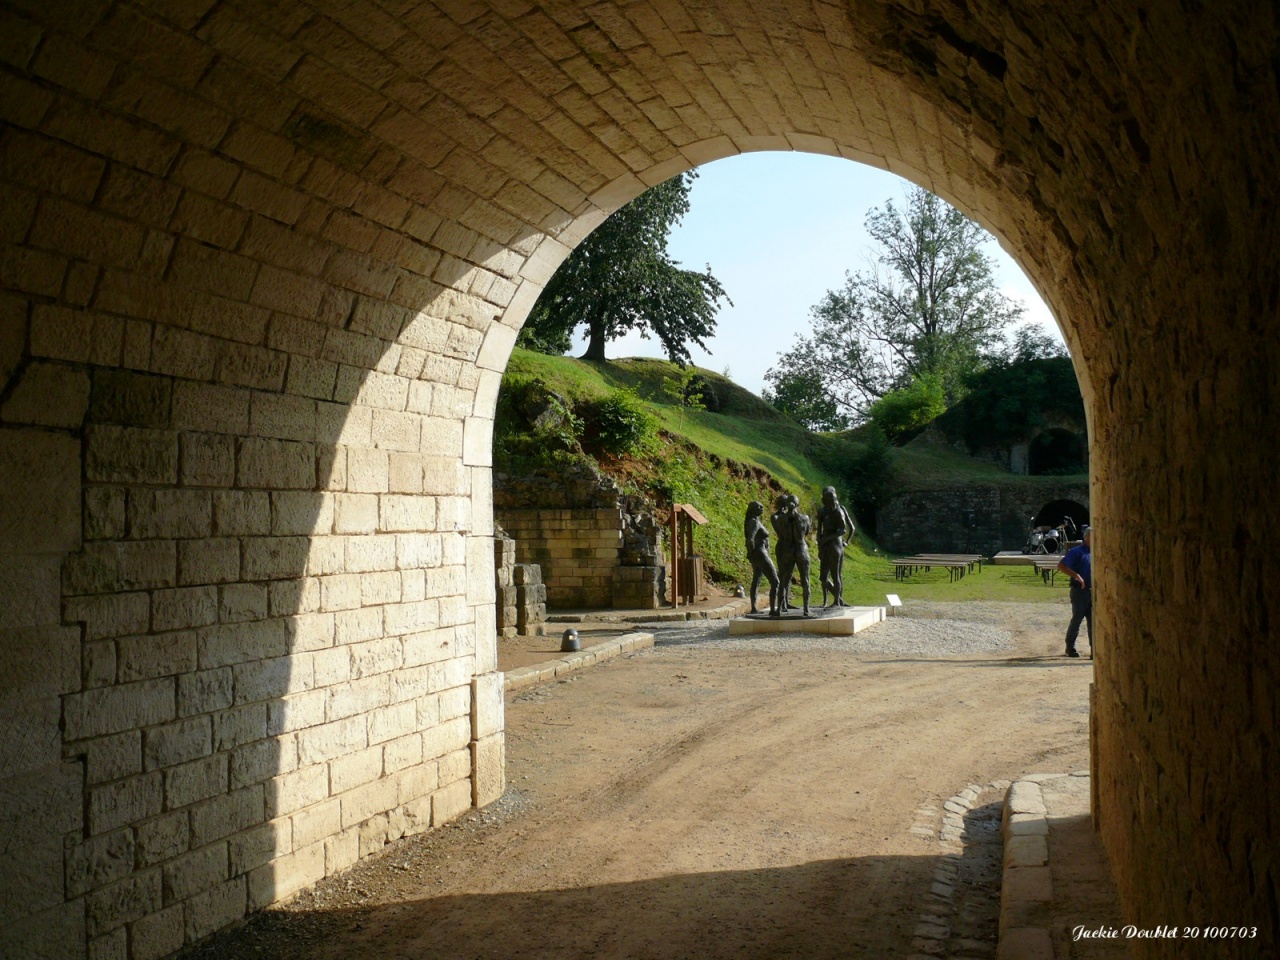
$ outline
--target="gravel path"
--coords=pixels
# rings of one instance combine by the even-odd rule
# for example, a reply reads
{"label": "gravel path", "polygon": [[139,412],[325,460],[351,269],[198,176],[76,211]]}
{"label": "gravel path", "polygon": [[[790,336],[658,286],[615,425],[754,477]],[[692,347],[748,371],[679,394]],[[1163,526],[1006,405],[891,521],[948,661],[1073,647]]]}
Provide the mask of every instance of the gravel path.
{"label": "gravel path", "polygon": [[732,649],[756,652],[794,652],[800,650],[840,650],[856,653],[888,654],[918,658],[969,654],[1013,649],[1012,633],[992,623],[977,620],[930,616],[926,617],[895,617],[866,629],[853,636],[843,637],[796,633],[771,636],[729,636],[727,624],[721,621],[695,622],[653,630],[657,649],[693,645],[715,649]]}

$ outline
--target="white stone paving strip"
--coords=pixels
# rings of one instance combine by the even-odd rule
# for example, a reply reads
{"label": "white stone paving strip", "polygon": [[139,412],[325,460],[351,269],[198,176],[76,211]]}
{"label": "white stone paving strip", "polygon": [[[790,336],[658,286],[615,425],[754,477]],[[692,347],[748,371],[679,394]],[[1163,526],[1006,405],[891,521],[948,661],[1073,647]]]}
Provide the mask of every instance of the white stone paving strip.
{"label": "white stone paving strip", "polygon": [[956,619],[916,619],[903,617],[884,620],[851,636],[833,636],[818,634],[793,634],[729,636],[727,625],[722,621],[700,621],[656,628],[658,647],[693,644],[714,649],[729,649],[758,652],[791,652],[808,649],[841,650],[850,652],[925,658],[986,652],[1013,648],[1010,632],[986,624]]}
{"label": "white stone paving strip", "polygon": [[1054,960],[1054,950],[1049,925],[1049,907],[1055,899],[1049,857],[1049,826],[1047,808],[1040,784],[1066,776],[1087,776],[1083,771],[1073,774],[1047,773],[1029,774],[1011,785],[1006,796],[1003,812],[1004,859],[1001,891],[998,960]]}

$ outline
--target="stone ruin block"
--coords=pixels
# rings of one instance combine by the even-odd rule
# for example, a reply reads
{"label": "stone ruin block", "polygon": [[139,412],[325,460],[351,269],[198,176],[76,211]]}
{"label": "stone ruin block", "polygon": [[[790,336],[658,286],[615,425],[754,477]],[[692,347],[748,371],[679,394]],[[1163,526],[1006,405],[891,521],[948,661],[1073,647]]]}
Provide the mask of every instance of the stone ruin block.
{"label": "stone ruin block", "polygon": [[496,623],[499,635],[503,638],[509,638],[517,634],[519,626],[518,610],[515,606],[505,607],[499,606],[497,610]]}
{"label": "stone ruin block", "polygon": [[516,606],[524,606],[537,603],[545,603],[547,599],[547,589],[545,585],[539,583],[515,587],[517,599]]}
{"label": "stone ruin block", "polygon": [[516,562],[516,545],[514,540],[504,535],[500,530],[495,533],[494,545],[495,549],[495,566],[506,567],[514,566]]}
{"label": "stone ruin block", "polygon": [[518,626],[523,631],[534,625],[544,623],[546,619],[547,587],[542,583],[541,568],[535,564],[517,564],[514,569],[515,590],[517,596],[516,605]]}
{"label": "stone ruin block", "polygon": [[508,536],[502,528],[498,526],[494,539],[496,628],[500,638],[509,638],[519,633],[526,633],[546,620],[547,589],[543,582],[541,567],[535,563],[516,564],[516,541]]}
{"label": "stone ruin block", "polygon": [[495,525],[494,551],[496,598],[496,629],[500,638],[510,638],[518,633],[517,590],[514,584],[514,574],[516,555],[516,545],[514,540],[507,536],[501,527]]}
{"label": "stone ruin block", "polygon": [[526,630],[531,626],[546,622],[547,610],[545,603],[537,603],[526,606],[517,607],[517,626],[522,631]]}
{"label": "stone ruin block", "polygon": [[661,605],[665,582],[665,566],[630,566],[616,568],[611,586],[613,609],[656,609]]}

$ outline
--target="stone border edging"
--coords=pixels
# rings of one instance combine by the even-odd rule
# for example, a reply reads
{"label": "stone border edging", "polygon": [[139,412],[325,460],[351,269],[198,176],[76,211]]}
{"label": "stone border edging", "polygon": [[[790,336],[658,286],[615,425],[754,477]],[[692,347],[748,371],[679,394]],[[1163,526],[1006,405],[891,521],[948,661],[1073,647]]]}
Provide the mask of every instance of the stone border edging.
{"label": "stone border edging", "polygon": [[596,663],[616,657],[622,654],[653,647],[655,639],[652,633],[633,632],[564,656],[554,660],[518,668],[505,672],[505,688],[507,692],[518,690],[581,670]]}
{"label": "stone border edging", "polygon": [[1054,898],[1048,846],[1049,826],[1041,783],[1073,774],[1031,774],[1011,784],[1003,805],[1002,828],[1004,851],[1000,904],[997,960],[1055,960],[1050,928],[1050,905]]}
{"label": "stone border edging", "polygon": [[701,620],[732,619],[745,613],[750,606],[749,601],[743,598],[731,598],[730,601],[718,607],[702,610],[688,609],[683,611],[679,608],[631,617],[632,622],[641,623],[674,622]]}

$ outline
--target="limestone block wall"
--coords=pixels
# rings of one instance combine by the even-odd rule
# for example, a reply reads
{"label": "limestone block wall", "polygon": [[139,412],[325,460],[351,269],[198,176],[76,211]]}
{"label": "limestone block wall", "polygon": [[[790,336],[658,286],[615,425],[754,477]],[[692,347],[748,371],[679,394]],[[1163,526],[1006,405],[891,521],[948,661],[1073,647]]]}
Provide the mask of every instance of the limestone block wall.
{"label": "limestone block wall", "polygon": [[1128,918],[1139,924],[1257,923],[1259,940],[1136,942],[1138,956],[1274,955],[1279,934],[1276,591],[1280,504],[1275,497],[1280,156],[1275,7],[1247,0],[1202,4],[850,3],[555,4],[94,2],[0,0],[0,665],[0,956],[153,958],[405,829],[463,807],[468,753],[472,803],[500,791],[501,695],[494,668],[490,445],[497,386],[517,331],[556,264],[614,208],[679,171],[753,150],[801,150],[877,164],[932,189],[993,230],[1044,294],[1070,345],[1090,419],[1091,512],[1097,520],[1096,807]]}
{"label": "limestone block wall", "polygon": [[[131,950],[133,956],[162,956],[351,863],[393,839],[438,825],[502,791],[501,675],[494,672],[492,542],[471,520],[472,495],[488,471],[462,465],[462,428],[408,408],[413,378],[373,373],[374,389],[348,404],[283,391],[292,358],[267,344],[246,348],[143,324],[133,327],[134,369],[95,366],[84,320],[36,314],[0,413],[0,466],[10,544],[5,582],[6,717],[20,734],[7,738],[1,813],[19,841],[5,844],[6,916],[25,944],[41,929],[57,934],[48,950]],[[331,344],[327,366],[336,384],[348,367]],[[110,352],[125,350],[126,324],[97,321],[117,333]],[[172,336],[189,349],[175,354],[165,348]]]}
{"label": "limestone block wall", "polygon": [[656,565],[626,565],[615,568],[612,592],[612,604],[614,608],[636,610],[655,609],[662,605],[666,589],[665,574],[665,567]]}
{"label": "limestone block wall", "polygon": [[496,519],[516,541],[517,558],[521,561],[540,565],[546,592],[546,604],[553,609],[613,607],[613,594],[623,540],[623,517],[620,508],[501,510]]}
{"label": "limestone block wall", "polygon": [[[82,839],[86,822],[83,791],[85,765],[75,757],[64,758],[59,728],[63,696],[75,694],[82,686],[80,629],[63,622],[59,598],[62,559],[81,543],[79,479],[81,466],[80,446],[74,435],[7,421],[0,428],[0,730],[0,894],[0,953],[8,954],[21,940],[37,940],[48,955],[74,957],[83,953],[84,902],[64,896],[63,844]],[[48,420],[78,421],[87,402],[88,376],[72,377],[63,398],[43,397],[39,403]],[[11,328],[0,324],[3,341],[0,374],[12,369]],[[10,408],[11,400],[0,407],[0,416]]]}

